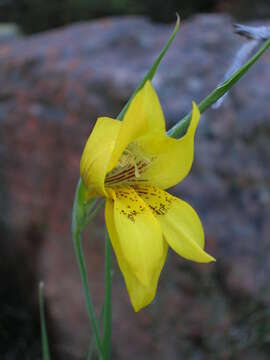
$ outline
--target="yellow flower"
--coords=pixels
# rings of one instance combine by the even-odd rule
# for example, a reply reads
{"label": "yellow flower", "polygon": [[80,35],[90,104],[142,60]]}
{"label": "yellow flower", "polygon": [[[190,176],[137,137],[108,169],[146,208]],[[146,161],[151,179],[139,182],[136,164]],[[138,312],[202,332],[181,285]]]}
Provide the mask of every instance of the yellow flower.
{"label": "yellow flower", "polygon": [[168,245],[176,252],[183,257],[190,260],[205,263],[216,260],[204,251],[204,233],[199,217],[193,208],[185,202],[171,195],[163,190],[173,186],[182,180],[189,172],[193,161],[194,149],[194,137],[200,115],[198,109],[194,102],[192,118],[186,134],[181,139],[174,139],[166,136],[165,121],[161,107],[156,93],[149,80],[133,99],[126,113],[122,122],[106,117],[99,118],[85,146],[81,160],[80,169],[82,181],[92,195],[106,197],[105,218],[108,231],[120,268],[123,274],[133,307],[137,311],[149,304],[155,296],[158,280],[167,255]]}

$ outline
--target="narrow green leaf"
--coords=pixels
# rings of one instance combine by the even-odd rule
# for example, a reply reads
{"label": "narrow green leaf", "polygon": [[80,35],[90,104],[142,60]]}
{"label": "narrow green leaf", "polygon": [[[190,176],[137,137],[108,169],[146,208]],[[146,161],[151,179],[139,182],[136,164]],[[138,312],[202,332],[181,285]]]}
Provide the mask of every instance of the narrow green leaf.
{"label": "narrow green leaf", "polygon": [[50,360],[50,355],[48,341],[46,326],[45,314],[44,303],[44,293],[43,295],[44,284],[45,283],[41,282],[39,284],[39,302],[40,312],[41,330],[42,350],[42,354],[43,360]]}
{"label": "narrow green leaf", "polygon": [[143,79],[137,87],[132,95],[118,116],[117,119],[122,120],[127,109],[130,103],[139,90],[143,87],[147,80],[152,80],[162,60],[169,48],[169,47],[174,39],[179,28],[180,24],[180,18],[177,12],[176,14],[177,18],[176,23],[174,29],[167,42],[156,59],[152,66],[147,73]]}
{"label": "narrow green leaf", "polygon": [[[231,77],[220,85],[205,98],[200,102],[199,107],[201,114],[211,106],[228,91],[237,83],[250,68],[265,52],[270,46],[270,40],[267,40],[253,57],[240,68],[240,69],[233,73]],[[168,131],[168,135],[172,137],[177,138],[184,134],[189,124],[191,118],[192,112],[191,112],[182,119]]]}

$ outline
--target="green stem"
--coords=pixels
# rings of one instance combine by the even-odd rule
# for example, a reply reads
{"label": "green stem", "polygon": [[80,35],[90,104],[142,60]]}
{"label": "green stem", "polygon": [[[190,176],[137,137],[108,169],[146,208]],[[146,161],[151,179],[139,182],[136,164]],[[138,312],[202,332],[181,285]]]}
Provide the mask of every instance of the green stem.
{"label": "green stem", "polygon": [[[91,360],[94,353],[95,347],[95,341],[93,338],[92,341],[91,340],[87,356],[87,360]],[[104,314],[104,304],[103,304],[99,315],[98,318],[97,322],[98,328],[100,328],[101,324]]]}
{"label": "green stem", "polygon": [[93,331],[98,352],[99,358],[102,360],[104,359],[102,345],[98,330],[94,312],[94,307],[91,299],[91,295],[88,283],[88,280],[86,268],[81,242],[81,233],[77,231],[78,232],[73,232],[73,239],[75,251],[78,263],[81,276],[81,278],[83,286],[84,294],[86,301],[88,314]]}
{"label": "green stem", "polygon": [[108,234],[106,234],[105,245],[105,291],[104,314],[104,329],[103,342],[104,356],[105,360],[107,360],[110,358],[111,346],[111,341],[112,319],[112,304],[111,297],[112,293],[111,274],[111,259],[112,255],[110,241]]}
{"label": "green stem", "polygon": [[[230,78],[226,80],[219,86],[214,90],[205,98],[202,100],[198,106],[202,114],[206,110],[211,106],[229,90],[231,89],[233,85],[237,83],[240,79],[249,69],[264,53],[270,46],[270,39],[265,42],[255,55],[245,64],[238,70],[234,72]],[[190,112],[182,119],[168,131],[168,135],[172,137],[177,138],[184,134],[188,126],[192,116],[192,112]]]}

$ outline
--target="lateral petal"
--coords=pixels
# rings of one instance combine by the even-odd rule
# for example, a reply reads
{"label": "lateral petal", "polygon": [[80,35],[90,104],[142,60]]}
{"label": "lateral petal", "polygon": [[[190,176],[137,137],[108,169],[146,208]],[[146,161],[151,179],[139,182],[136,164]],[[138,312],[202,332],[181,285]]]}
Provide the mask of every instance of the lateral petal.
{"label": "lateral petal", "polygon": [[106,192],[104,186],[104,181],[109,161],[111,157],[115,144],[116,139],[119,133],[121,126],[121,122],[117,120],[105,117],[98,118],[93,130],[88,139],[84,148],[80,164],[80,171],[83,182],[86,188],[97,195],[105,196]]}
{"label": "lateral petal", "polygon": [[148,286],[143,285],[137,278],[133,273],[125,259],[125,257],[122,252],[122,249],[120,245],[120,241],[115,227],[114,218],[114,207],[113,200],[107,199],[106,203],[105,212],[105,216],[106,224],[112,245],[120,268],[122,273],[124,277],[125,282],[130,298],[133,307],[136,312],[140,310],[144,307],[151,303],[155,296],[159,277],[165,261],[167,254],[168,247],[167,243],[163,241],[163,251],[162,258],[158,265]]}
{"label": "lateral petal", "polygon": [[192,207],[184,201],[171,195],[164,191],[155,187],[141,186],[136,188],[137,193],[152,210],[160,224],[165,238],[171,248],[181,256],[192,261],[204,263],[215,261],[215,259],[204,251],[204,233],[202,225],[198,215]]}
{"label": "lateral petal", "polygon": [[164,189],[174,186],[186,177],[190,170],[193,162],[194,154],[194,137],[199,120],[200,115],[199,110],[195,103],[193,103],[193,107],[192,118],[188,129],[185,135],[179,139],[175,139],[161,133],[151,133],[143,136],[135,141],[137,145],[145,155],[146,158],[152,159],[151,163],[145,170],[140,179],[158,187]]}
{"label": "lateral petal", "polygon": [[135,96],[132,100],[128,108],[124,117],[122,126],[117,139],[116,143],[110,162],[109,171],[116,165],[122,153],[127,146],[129,144],[137,138],[147,133],[154,132],[161,132],[165,133],[165,121],[162,109],[157,95],[150,81],[147,81],[144,86]]}

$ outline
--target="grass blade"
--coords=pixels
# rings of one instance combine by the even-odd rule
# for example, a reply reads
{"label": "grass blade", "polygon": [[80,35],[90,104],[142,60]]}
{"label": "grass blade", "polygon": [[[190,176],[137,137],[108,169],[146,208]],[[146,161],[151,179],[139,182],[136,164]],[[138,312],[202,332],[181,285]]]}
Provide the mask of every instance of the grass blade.
{"label": "grass blade", "polygon": [[42,350],[42,354],[43,360],[50,360],[50,355],[48,341],[47,333],[45,316],[44,301],[44,293],[43,295],[44,284],[45,283],[41,282],[39,284],[39,302],[40,312],[41,330]]}
{"label": "grass blade", "polygon": [[130,103],[139,90],[143,87],[147,80],[152,80],[162,60],[169,48],[176,35],[176,34],[179,29],[180,23],[180,18],[178,14],[176,13],[177,18],[176,23],[174,29],[167,42],[159,54],[152,66],[146,74],[142,81],[140,83],[137,87],[132,95],[118,116],[117,119],[122,120],[127,109]]}

